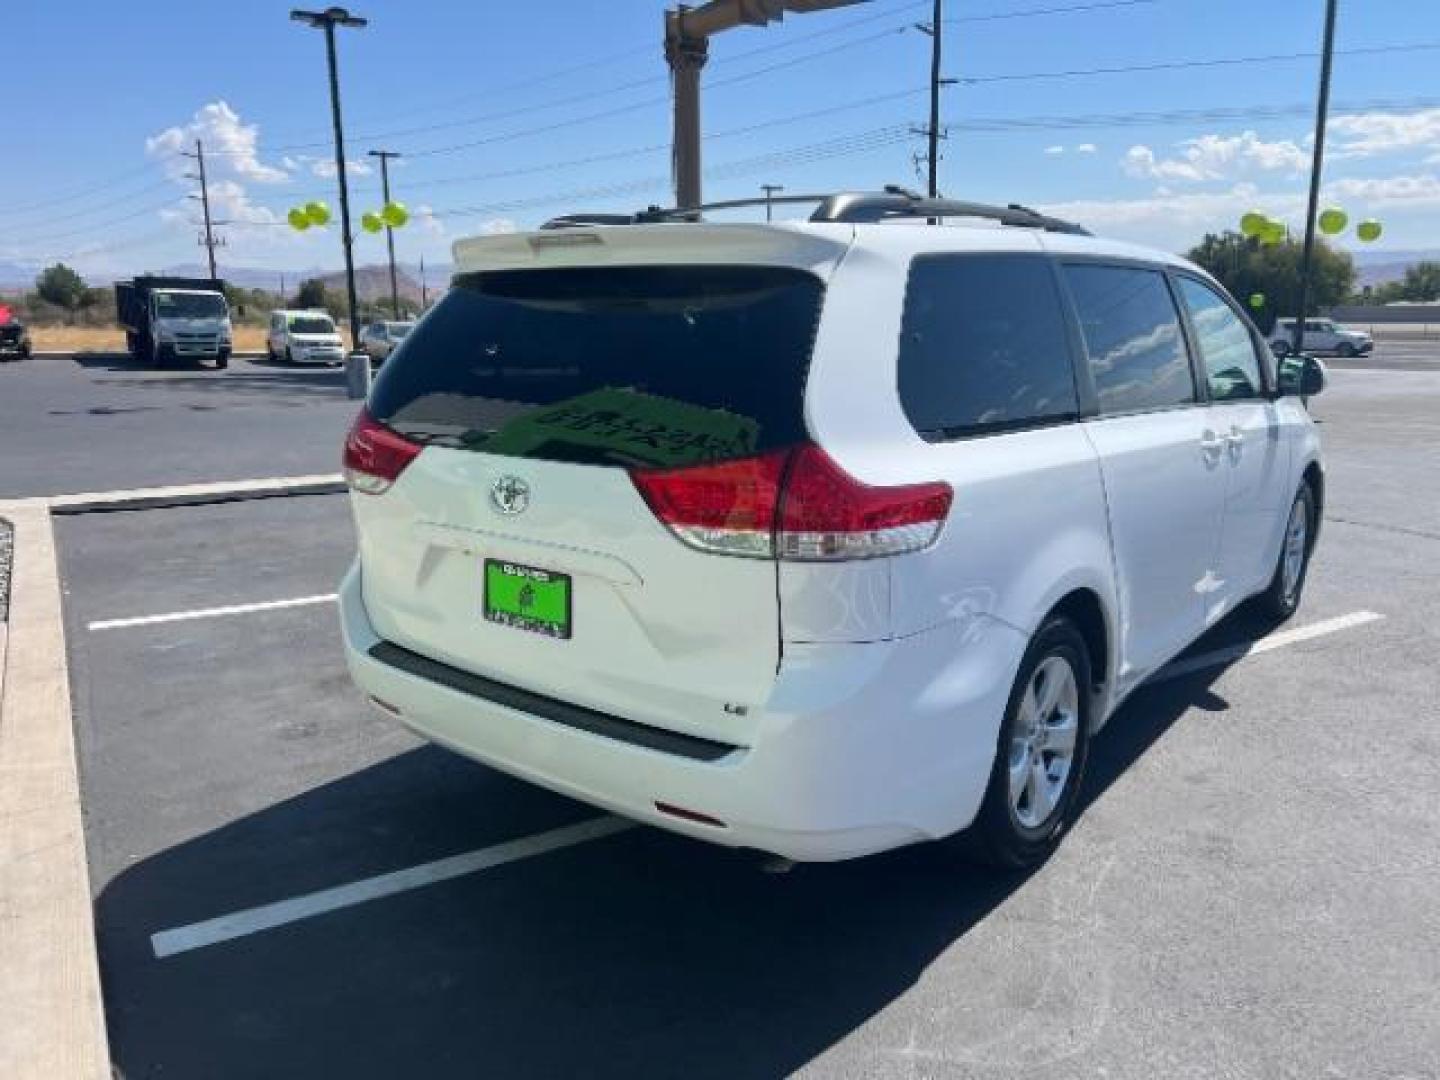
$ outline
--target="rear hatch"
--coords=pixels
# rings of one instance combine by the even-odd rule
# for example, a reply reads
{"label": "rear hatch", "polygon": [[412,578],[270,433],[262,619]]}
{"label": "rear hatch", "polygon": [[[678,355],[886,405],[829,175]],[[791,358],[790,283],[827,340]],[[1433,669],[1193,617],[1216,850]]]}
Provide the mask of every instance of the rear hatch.
{"label": "rear hatch", "polygon": [[[826,276],[845,244],[746,226],[668,226],[567,232],[547,251],[545,237],[500,239],[468,261],[513,265],[461,273],[380,375],[347,451],[363,568],[363,594],[377,633],[403,647],[500,681],[673,730],[744,744],[751,734],[749,714],[772,686],[780,659],[777,565],[767,542],[731,525],[745,516],[746,504],[773,498],[781,455],[805,440],[804,389]],[[719,499],[724,511],[683,536],[674,516]]]}

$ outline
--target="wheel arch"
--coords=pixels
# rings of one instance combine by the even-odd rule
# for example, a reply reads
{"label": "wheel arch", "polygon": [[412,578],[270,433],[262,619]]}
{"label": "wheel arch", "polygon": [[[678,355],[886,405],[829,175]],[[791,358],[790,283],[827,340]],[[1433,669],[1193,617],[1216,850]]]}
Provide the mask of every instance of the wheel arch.
{"label": "wheel arch", "polygon": [[1075,625],[1085,641],[1091,666],[1091,712],[1090,723],[1092,731],[1103,727],[1109,710],[1103,707],[1113,683],[1114,646],[1109,616],[1104,601],[1098,591],[1085,585],[1071,589],[1051,606],[1042,622],[1056,616],[1063,616]]}

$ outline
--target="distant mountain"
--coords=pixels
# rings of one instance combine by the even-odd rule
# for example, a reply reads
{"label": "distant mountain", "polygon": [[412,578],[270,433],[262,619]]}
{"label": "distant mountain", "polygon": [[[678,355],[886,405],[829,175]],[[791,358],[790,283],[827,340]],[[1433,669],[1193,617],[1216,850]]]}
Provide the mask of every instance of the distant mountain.
{"label": "distant mountain", "polygon": [[1408,268],[1416,263],[1424,261],[1440,261],[1440,249],[1369,251],[1351,251],[1357,267],[1357,283],[1359,287],[1376,286],[1403,279]]}

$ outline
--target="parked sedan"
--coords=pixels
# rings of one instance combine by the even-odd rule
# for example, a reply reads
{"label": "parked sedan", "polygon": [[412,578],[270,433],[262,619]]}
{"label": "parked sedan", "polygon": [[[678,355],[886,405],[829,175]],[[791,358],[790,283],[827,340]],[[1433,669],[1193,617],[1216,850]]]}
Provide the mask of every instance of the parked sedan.
{"label": "parked sedan", "polygon": [[410,331],[414,325],[414,321],[377,321],[362,329],[360,340],[361,349],[377,364],[383,363]]}

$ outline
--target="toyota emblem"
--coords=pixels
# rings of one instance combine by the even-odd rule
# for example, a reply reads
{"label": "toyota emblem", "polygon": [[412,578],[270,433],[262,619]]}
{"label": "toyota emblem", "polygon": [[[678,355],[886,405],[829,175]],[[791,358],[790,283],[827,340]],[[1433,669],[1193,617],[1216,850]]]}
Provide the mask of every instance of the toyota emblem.
{"label": "toyota emblem", "polygon": [[530,489],[527,482],[517,477],[508,475],[497,478],[491,485],[491,500],[496,510],[505,515],[515,515],[523,512],[528,508],[530,501]]}

